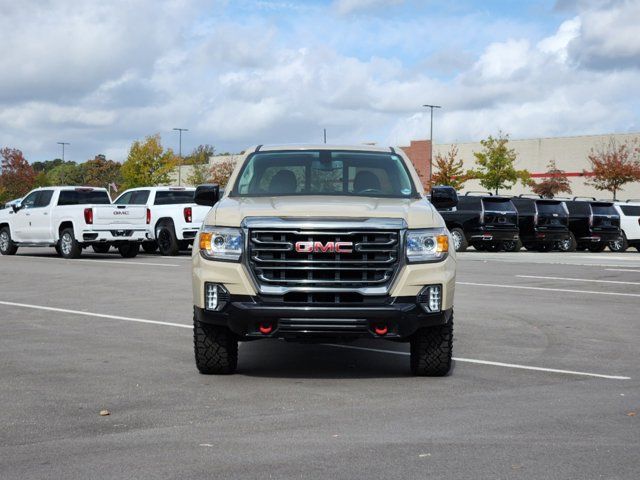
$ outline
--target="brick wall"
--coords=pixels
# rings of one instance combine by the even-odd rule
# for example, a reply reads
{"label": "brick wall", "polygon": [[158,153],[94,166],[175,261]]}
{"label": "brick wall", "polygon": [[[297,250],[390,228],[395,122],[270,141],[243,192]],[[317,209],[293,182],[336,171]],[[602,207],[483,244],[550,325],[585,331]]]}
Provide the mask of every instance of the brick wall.
{"label": "brick wall", "polygon": [[409,146],[404,147],[400,147],[410,159],[414,166],[423,184],[427,189],[429,176],[429,163],[431,144],[429,140],[412,140]]}

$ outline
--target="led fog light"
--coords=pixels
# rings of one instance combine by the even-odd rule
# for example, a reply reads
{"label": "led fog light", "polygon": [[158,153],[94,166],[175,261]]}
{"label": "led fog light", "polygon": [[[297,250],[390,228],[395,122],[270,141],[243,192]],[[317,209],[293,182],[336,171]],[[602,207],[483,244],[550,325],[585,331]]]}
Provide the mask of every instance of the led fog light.
{"label": "led fog light", "polygon": [[417,300],[420,305],[426,312],[431,313],[441,312],[442,298],[442,285],[431,285],[423,288],[418,295]]}
{"label": "led fog light", "polygon": [[212,283],[205,283],[205,310],[220,311],[225,305],[229,299],[229,295],[226,289],[222,286],[218,284]]}

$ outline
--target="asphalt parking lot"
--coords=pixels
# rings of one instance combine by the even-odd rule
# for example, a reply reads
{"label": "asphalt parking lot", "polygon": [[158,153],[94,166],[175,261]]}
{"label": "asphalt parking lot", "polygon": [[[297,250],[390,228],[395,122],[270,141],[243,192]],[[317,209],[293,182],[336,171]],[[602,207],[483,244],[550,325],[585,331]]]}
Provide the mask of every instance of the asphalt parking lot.
{"label": "asphalt parking lot", "polygon": [[190,258],[140,255],[133,259],[85,253],[80,261],[56,258],[52,249],[21,249],[17,256],[0,258],[0,479],[211,478],[397,478],[636,479],[640,470],[640,341],[640,253],[466,253],[459,255],[455,313],[454,372],[447,378],[413,378],[408,373],[407,345],[388,342],[363,341],[345,346],[290,344],[273,340],[240,345],[239,374],[228,377],[210,377],[197,374],[192,355]]}

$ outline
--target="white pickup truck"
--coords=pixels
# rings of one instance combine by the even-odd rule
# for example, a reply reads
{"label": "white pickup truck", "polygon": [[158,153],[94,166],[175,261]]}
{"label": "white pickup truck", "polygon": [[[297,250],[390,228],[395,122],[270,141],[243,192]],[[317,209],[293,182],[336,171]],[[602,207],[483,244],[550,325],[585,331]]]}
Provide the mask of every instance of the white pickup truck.
{"label": "white pickup truck", "polygon": [[137,205],[146,206],[146,220],[148,237],[150,241],[143,242],[142,246],[146,253],[153,253],[159,248],[161,255],[177,255],[180,250],[187,250],[192,243],[204,219],[210,208],[198,205],[194,201],[195,188],[162,186],[164,187],[143,187],[126,190],[113,202],[117,205]]}
{"label": "white pickup truck", "polygon": [[103,253],[107,251],[112,244],[117,247],[121,255],[128,258],[137,256],[140,242],[147,239],[146,212],[144,207],[113,205],[105,188],[63,186],[38,188],[28,193],[20,202],[0,211],[0,254],[5,255],[14,255],[20,246],[53,246],[59,254],[65,258],[76,258],[80,256],[83,249],[91,245],[96,252]]}

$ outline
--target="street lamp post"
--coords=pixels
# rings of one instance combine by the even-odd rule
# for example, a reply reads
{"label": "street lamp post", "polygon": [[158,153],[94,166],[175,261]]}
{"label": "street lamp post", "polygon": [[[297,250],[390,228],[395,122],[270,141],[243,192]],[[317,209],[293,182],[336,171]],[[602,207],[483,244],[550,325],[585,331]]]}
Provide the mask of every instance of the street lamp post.
{"label": "street lamp post", "polygon": [[173,128],[174,131],[178,131],[179,133],[179,156],[180,160],[179,165],[179,169],[178,173],[179,173],[178,181],[178,185],[181,185],[181,177],[182,157],[181,149],[182,141],[182,132],[184,131],[188,131],[188,129],[184,128]]}
{"label": "street lamp post", "polygon": [[430,109],[430,146],[429,169],[429,189],[431,189],[432,176],[433,146],[433,112],[434,108],[442,108],[440,105],[434,105],[426,104],[422,106]]}
{"label": "street lamp post", "polygon": [[62,146],[62,160],[64,163],[65,157],[65,145],[70,145],[70,143],[68,142],[58,142],[56,143]]}

